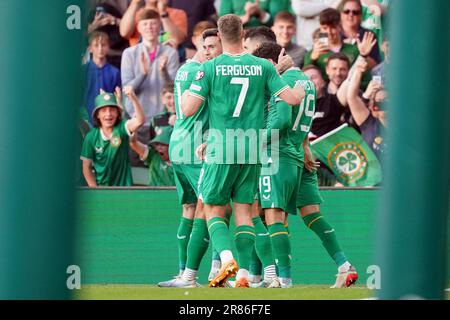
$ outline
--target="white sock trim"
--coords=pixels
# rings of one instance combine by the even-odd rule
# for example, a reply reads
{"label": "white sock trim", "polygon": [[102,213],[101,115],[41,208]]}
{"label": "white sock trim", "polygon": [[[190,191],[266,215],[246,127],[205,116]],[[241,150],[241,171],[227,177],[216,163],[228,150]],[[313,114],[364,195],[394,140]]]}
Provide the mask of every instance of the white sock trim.
{"label": "white sock trim", "polygon": [[275,265],[270,265],[264,268],[264,280],[268,281],[273,279],[277,277]]}
{"label": "white sock trim", "polygon": [[196,278],[198,272],[197,270],[193,270],[188,268],[186,268],[183,273],[182,278],[183,281],[194,281]]}
{"label": "white sock trim", "polygon": [[349,269],[351,265],[347,260],[345,263],[338,267],[338,272],[347,272]]}
{"label": "white sock trim", "polygon": [[284,285],[291,285],[292,283],[292,279],[290,278],[279,278],[281,284]]}
{"label": "white sock trim", "polygon": [[221,266],[221,261],[219,260],[212,260],[211,266],[211,270],[219,270]]}
{"label": "white sock trim", "polygon": [[220,252],[220,256],[222,264],[234,259],[232,252],[229,250],[222,250],[224,251]]}
{"label": "white sock trim", "polygon": [[262,277],[260,276],[262,275],[251,275],[250,273],[248,280],[253,283],[257,283],[261,282]]}
{"label": "white sock trim", "polygon": [[249,276],[249,271],[245,269],[239,269],[236,276],[236,280],[238,280],[242,278],[247,278],[248,280]]}

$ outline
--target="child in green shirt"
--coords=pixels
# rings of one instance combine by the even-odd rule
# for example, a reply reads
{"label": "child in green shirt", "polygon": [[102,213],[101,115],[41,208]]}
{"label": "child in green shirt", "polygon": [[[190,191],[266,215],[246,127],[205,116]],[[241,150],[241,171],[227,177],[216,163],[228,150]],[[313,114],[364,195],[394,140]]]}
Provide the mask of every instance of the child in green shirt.
{"label": "child in green shirt", "polygon": [[175,186],[173,170],[169,157],[168,149],[171,135],[173,130],[172,126],[165,126],[161,127],[156,127],[156,137],[150,141],[149,146],[143,144],[133,137],[131,140],[131,146],[135,152],[139,155],[140,159],[148,165],[149,169],[149,186]]}
{"label": "child in green shirt", "polygon": [[131,169],[128,156],[129,148],[129,138],[145,121],[145,115],[133,89],[131,86],[125,86],[124,91],[125,95],[131,100],[135,111],[135,117],[127,121],[122,120],[122,114],[123,108],[121,104],[121,91],[117,86],[115,94],[102,92],[96,98],[95,103],[95,107],[92,114],[94,124],[94,128],[89,131],[84,140],[81,152],[81,159],[83,162],[83,174],[89,187],[106,186],[132,186],[132,180]]}

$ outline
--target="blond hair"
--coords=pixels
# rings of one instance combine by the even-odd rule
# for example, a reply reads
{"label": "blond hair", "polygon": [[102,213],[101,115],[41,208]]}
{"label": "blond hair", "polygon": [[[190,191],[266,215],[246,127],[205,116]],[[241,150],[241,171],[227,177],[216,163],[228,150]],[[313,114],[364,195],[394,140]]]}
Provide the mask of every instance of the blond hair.
{"label": "blond hair", "polygon": [[221,38],[225,41],[231,43],[237,43],[241,41],[243,27],[241,19],[236,15],[232,14],[228,14],[221,17],[218,21],[218,28]]}

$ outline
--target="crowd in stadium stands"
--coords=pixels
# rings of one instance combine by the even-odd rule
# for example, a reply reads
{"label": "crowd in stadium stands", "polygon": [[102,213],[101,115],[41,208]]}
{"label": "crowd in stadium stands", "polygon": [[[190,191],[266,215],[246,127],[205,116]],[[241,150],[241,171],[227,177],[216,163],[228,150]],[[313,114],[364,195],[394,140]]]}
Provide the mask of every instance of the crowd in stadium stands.
{"label": "crowd in stadium stands", "polygon": [[[203,31],[215,27],[218,17],[232,12],[240,17],[248,34],[259,28],[258,34],[266,32],[283,47],[295,66],[301,68],[315,84],[317,93],[316,109],[310,135],[312,141],[325,135],[346,123],[358,132],[380,160],[386,149],[386,142],[383,138],[383,131],[386,126],[385,113],[386,92],[384,87],[389,61],[389,44],[386,29],[386,16],[389,11],[389,0],[189,0],[91,0],[91,11],[89,17],[87,50],[84,57],[85,85],[84,104],[80,121],[80,131],[83,138],[83,185],[124,186],[132,185],[130,172],[137,168],[148,171],[146,181],[133,183],[155,186],[170,186],[174,183],[168,151],[170,136],[176,117],[173,82],[178,69],[202,47],[201,39]],[[118,130],[120,138],[109,143],[123,145],[122,153],[129,153],[125,169],[117,164],[118,159],[116,153],[98,149],[93,142],[94,134],[107,142],[111,137],[101,130],[104,119],[99,118],[104,109],[118,110],[121,115],[116,118],[114,130]],[[319,170],[319,183],[323,186],[342,186],[332,169],[323,162]],[[111,170],[121,170],[122,179],[117,180]],[[128,89],[119,97],[116,88]],[[105,108],[110,100],[115,108]],[[141,124],[141,107],[145,118]],[[132,136],[128,140],[126,132]]]}

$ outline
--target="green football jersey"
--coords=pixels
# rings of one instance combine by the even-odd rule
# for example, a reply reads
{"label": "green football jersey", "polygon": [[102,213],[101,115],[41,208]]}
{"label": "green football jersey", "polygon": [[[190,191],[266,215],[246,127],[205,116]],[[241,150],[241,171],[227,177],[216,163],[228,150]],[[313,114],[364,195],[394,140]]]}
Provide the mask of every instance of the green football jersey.
{"label": "green football jersey", "polygon": [[[280,104],[286,104],[277,97],[271,98],[268,125],[270,130],[278,117],[283,116],[277,113],[285,111],[291,112],[290,123],[288,127],[279,131],[279,139],[278,143],[273,143],[269,145],[272,162],[274,157],[278,156],[280,161],[290,163],[299,166],[303,165],[303,153],[302,143],[309,133],[315,111],[316,93],[314,85],[304,73],[298,68],[292,68],[283,73],[282,77],[288,84],[291,87],[301,86],[305,91],[305,96],[300,105],[287,108],[280,108]],[[270,135],[273,139],[273,134]]]}
{"label": "green football jersey", "polygon": [[173,167],[169,164],[162,160],[158,152],[157,152],[151,147],[149,147],[149,153],[145,162],[149,168],[149,186],[175,186],[175,182],[174,178]]}
{"label": "green football jersey", "polygon": [[84,140],[81,152],[81,159],[87,159],[92,161],[98,186],[132,186],[133,182],[129,160],[129,133],[125,127],[126,121],[121,121],[113,130],[111,138],[107,139],[103,134],[100,128],[94,128],[89,131]]}
{"label": "green football jersey", "polygon": [[208,122],[209,110],[203,104],[194,116],[190,117],[184,117],[181,108],[181,98],[184,92],[188,90],[201,65],[202,64],[194,60],[188,60],[178,71],[175,78],[174,85],[175,104],[177,117],[174,127],[169,146],[169,155],[172,163],[183,164],[202,163],[195,155],[195,150],[197,146],[201,144],[203,135],[209,128]]}
{"label": "green football jersey", "polygon": [[262,130],[265,126],[264,119],[264,112],[265,104],[264,99],[266,91],[277,97],[283,91],[288,89],[288,85],[283,81],[272,64],[268,60],[259,58],[247,53],[243,53],[235,55],[224,53],[218,57],[203,64],[190,88],[190,94],[208,102],[209,112],[209,122],[210,128],[207,142],[206,163],[229,164],[255,164],[260,163],[261,140]]}

